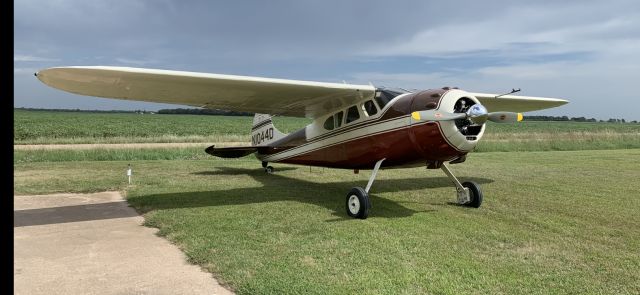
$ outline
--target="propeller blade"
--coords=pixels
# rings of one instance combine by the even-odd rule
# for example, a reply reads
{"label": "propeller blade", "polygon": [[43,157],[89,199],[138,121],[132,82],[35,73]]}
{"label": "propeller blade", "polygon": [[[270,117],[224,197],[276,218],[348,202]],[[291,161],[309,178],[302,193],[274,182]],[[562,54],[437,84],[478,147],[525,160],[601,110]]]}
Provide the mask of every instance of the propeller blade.
{"label": "propeller blade", "polygon": [[488,120],[493,122],[500,123],[512,123],[516,122],[521,121],[523,120],[523,116],[522,113],[506,112],[493,112],[488,114]]}
{"label": "propeller blade", "polygon": [[463,119],[468,116],[464,113],[451,113],[435,110],[426,110],[424,111],[418,111],[412,113],[412,118],[416,120],[429,121],[447,121],[452,120]]}

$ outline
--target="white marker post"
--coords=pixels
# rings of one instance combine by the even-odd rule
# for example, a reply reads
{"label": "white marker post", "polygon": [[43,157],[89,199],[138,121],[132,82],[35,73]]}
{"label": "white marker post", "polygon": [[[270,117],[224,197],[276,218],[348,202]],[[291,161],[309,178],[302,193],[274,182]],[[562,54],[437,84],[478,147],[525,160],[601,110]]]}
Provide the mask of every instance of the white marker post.
{"label": "white marker post", "polygon": [[127,175],[128,179],[128,183],[131,184],[132,171],[131,166],[132,165],[128,164]]}

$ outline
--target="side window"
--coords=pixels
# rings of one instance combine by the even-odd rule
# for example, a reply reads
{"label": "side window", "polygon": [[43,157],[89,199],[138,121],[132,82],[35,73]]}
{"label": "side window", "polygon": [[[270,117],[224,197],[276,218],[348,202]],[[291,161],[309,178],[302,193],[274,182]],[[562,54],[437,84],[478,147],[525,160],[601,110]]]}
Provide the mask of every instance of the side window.
{"label": "side window", "polygon": [[366,116],[371,116],[376,114],[377,113],[377,109],[373,101],[371,100],[369,100],[362,104],[362,108]]}
{"label": "side window", "polygon": [[343,119],[343,111],[341,111],[334,115],[335,120],[335,124],[336,128],[337,128],[341,127]]}
{"label": "side window", "polygon": [[346,121],[347,124],[360,118],[360,116],[356,106],[352,106],[347,110],[347,114]]}
{"label": "side window", "polygon": [[326,130],[333,130],[334,128],[334,116],[330,116],[332,117],[327,118],[323,125]]}

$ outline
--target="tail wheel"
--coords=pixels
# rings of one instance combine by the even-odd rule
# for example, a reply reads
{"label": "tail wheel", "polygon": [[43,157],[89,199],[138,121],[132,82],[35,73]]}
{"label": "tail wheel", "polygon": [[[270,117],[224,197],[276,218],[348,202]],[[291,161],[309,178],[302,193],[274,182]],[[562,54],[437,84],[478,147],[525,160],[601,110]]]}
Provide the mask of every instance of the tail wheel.
{"label": "tail wheel", "polygon": [[350,217],[362,219],[366,219],[368,217],[370,206],[371,208],[369,197],[367,192],[362,188],[358,187],[354,187],[347,195],[346,200],[346,209],[347,213]]}
{"label": "tail wheel", "polygon": [[470,207],[479,208],[481,205],[483,201],[483,195],[479,185],[473,181],[463,182],[462,185],[463,187],[468,188],[469,192],[470,202],[464,205]]}
{"label": "tail wheel", "polygon": [[274,168],[272,166],[268,166],[266,167],[265,168],[265,173],[266,171],[269,175],[270,174],[274,173]]}

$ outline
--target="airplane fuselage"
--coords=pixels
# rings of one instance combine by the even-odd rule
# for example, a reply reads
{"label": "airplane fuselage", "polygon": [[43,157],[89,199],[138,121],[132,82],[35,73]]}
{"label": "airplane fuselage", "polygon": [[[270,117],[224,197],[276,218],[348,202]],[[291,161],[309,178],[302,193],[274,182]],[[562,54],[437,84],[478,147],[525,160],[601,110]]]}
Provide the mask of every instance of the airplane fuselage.
{"label": "airplane fuselage", "polygon": [[[411,112],[434,109],[447,109],[451,111],[463,91],[454,89],[442,88],[404,94],[395,98],[382,108],[379,115],[311,137],[307,136],[311,125],[290,134],[270,144],[266,147],[259,148],[256,155],[261,161],[350,169],[372,169],[377,161],[384,158],[383,167],[406,167],[430,165],[437,166],[444,161],[464,161],[466,155],[475,145],[482,135],[483,128],[471,136],[454,134],[457,130],[454,122],[426,122],[412,119]],[[461,136],[465,142],[461,142]]]}

